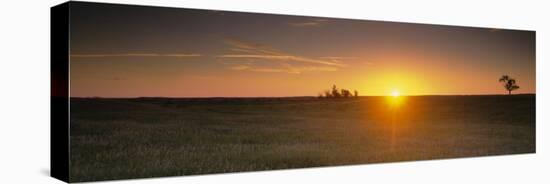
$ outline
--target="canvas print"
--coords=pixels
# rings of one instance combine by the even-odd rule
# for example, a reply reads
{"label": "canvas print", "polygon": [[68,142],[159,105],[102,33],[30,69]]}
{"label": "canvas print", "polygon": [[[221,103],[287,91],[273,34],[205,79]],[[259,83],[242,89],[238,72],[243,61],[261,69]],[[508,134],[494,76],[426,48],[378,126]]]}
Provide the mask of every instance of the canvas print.
{"label": "canvas print", "polygon": [[69,177],[71,182],[288,169],[500,155],[535,153],[535,31],[406,23],[192,9],[71,2],[69,10],[69,135]]}

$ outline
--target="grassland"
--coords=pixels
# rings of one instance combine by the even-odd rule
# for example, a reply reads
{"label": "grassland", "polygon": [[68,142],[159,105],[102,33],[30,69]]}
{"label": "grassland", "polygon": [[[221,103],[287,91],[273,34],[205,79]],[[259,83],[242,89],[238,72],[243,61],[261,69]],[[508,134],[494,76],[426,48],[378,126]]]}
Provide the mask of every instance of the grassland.
{"label": "grassland", "polygon": [[401,97],[399,105],[395,106],[388,97],[362,97],[346,99],[320,99],[307,97],[287,98],[218,98],[196,99],[145,98],[126,99],[71,98],[70,137],[70,178],[71,182],[98,180],[187,175],[327,166],[480,156],[510,154],[535,153],[535,95],[492,96],[427,96]]}

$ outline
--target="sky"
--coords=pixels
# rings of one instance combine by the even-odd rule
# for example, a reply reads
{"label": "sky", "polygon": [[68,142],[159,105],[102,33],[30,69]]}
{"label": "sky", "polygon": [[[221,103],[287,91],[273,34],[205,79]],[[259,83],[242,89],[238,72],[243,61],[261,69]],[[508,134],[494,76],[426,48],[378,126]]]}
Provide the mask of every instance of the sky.
{"label": "sky", "polygon": [[82,3],[72,3],[70,10],[70,96],[75,97],[256,97],[315,96],[334,85],[338,87],[358,91],[361,96],[384,96],[396,91],[403,95],[449,95],[504,94],[508,93],[498,79],[505,74],[515,79],[520,88],[512,93],[535,93],[535,32],[503,29],[448,26],[312,17],[156,7]]}

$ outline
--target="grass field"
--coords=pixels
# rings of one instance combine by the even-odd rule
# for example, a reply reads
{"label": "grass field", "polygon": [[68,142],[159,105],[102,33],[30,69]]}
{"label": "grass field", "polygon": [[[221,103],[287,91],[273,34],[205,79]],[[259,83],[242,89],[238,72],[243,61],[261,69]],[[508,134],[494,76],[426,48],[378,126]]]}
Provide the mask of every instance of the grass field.
{"label": "grass field", "polygon": [[126,99],[71,98],[70,137],[70,178],[71,182],[98,180],[202,174],[358,164],[465,157],[527,153],[535,153],[535,95],[503,95],[499,96],[426,96],[400,97],[399,104],[392,104],[392,97],[362,97],[346,99],[320,99],[309,97],[281,98],[217,98],[195,99],[145,98]]}

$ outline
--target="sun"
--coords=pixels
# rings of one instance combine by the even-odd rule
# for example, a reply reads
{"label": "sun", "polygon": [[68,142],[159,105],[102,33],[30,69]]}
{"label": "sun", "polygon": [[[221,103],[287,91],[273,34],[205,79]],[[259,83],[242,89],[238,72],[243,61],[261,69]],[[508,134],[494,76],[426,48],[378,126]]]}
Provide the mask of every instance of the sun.
{"label": "sun", "polygon": [[391,96],[395,97],[399,97],[400,96],[400,92],[399,91],[394,89],[391,93]]}
{"label": "sun", "polygon": [[405,102],[405,98],[400,94],[399,90],[395,89],[393,89],[390,94],[390,95],[387,96],[388,102],[391,108],[395,110],[396,109],[400,107]]}

